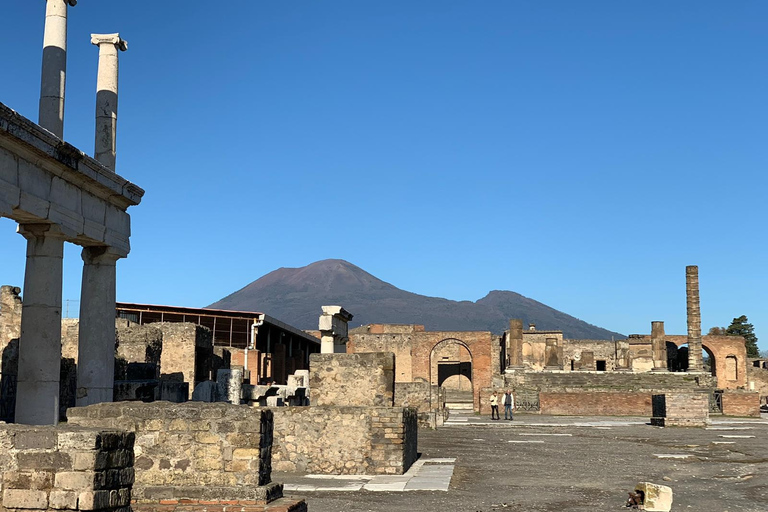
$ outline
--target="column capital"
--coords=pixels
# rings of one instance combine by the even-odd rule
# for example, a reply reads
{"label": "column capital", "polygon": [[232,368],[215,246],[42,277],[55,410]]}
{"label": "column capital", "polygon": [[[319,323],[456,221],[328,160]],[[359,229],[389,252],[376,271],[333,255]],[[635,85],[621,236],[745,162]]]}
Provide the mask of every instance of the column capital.
{"label": "column capital", "polygon": [[115,264],[118,259],[127,257],[127,254],[112,247],[108,246],[94,246],[90,247],[84,247],[81,253],[81,256],[85,264],[97,264],[101,265],[106,264]]}
{"label": "column capital", "polygon": [[102,44],[111,44],[115,46],[118,50],[122,51],[126,51],[128,47],[128,42],[120,37],[119,33],[114,33],[112,34],[91,34],[91,43],[94,45],[99,46]]}
{"label": "column capital", "polygon": [[27,239],[36,238],[59,238],[63,240],[67,238],[60,227],[55,224],[47,224],[39,223],[35,224],[29,223],[31,224],[19,224],[17,228],[17,232]]}

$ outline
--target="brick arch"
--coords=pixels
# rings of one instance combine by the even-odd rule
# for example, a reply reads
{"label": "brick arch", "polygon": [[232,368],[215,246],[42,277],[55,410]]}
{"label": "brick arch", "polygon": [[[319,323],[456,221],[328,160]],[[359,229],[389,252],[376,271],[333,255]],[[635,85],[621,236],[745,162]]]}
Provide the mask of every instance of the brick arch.
{"label": "brick arch", "polygon": [[461,340],[456,338],[446,338],[433,346],[430,352],[429,371],[429,381],[430,385],[434,385],[433,378],[437,377],[437,385],[441,385],[438,375],[433,375],[433,364],[437,363],[437,361],[433,361],[433,357],[439,347],[444,344],[455,344],[467,350],[469,354],[470,364],[470,375],[469,377],[470,383],[474,380],[473,377],[474,369],[472,352],[467,344]]}
{"label": "brick arch", "polygon": [[[745,342],[743,337],[739,336],[717,335],[706,335],[702,337],[702,347],[707,350],[714,363],[714,374],[718,379],[718,387],[724,389],[734,389],[746,387],[746,371],[747,359]],[[728,356],[735,357],[737,369],[737,378],[735,381],[727,380],[726,359]],[[688,343],[687,336],[679,335],[681,336],[668,336],[667,340],[672,342],[679,347]]]}

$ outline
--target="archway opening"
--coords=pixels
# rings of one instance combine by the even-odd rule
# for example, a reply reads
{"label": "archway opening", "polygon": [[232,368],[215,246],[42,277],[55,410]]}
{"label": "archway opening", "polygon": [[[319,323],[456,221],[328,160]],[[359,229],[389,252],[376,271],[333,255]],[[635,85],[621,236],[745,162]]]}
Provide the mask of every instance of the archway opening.
{"label": "archway opening", "polygon": [[[666,341],[668,370],[674,372],[684,372],[688,371],[689,365],[689,347],[687,343],[678,346],[672,342]],[[716,376],[716,363],[714,355],[709,348],[703,345],[702,348],[702,360],[704,371]]]}
{"label": "archway opening", "polygon": [[458,340],[447,339],[442,341],[435,346],[431,353],[431,384],[450,390],[460,392],[472,392],[472,356],[465,344]]}

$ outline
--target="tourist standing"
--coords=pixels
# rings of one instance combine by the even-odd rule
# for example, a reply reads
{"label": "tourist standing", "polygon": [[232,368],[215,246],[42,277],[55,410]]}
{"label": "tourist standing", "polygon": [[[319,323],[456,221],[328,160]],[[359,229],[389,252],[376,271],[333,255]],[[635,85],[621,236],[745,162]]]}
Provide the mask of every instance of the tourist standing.
{"label": "tourist standing", "polygon": [[505,413],[505,420],[513,420],[513,415],[514,399],[511,390],[508,389],[503,397],[503,402]]}
{"label": "tourist standing", "polygon": [[491,412],[491,420],[500,420],[498,405],[498,396],[496,391],[493,392],[490,398]]}

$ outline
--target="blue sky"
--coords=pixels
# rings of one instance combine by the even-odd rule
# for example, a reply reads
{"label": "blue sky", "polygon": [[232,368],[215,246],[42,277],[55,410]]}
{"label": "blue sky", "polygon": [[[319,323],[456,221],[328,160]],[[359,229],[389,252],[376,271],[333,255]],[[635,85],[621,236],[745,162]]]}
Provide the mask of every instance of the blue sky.
{"label": "blue sky", "polygon": [[[768,2],[567,0],[489,1],[232,1],[215,3],[171,0],[81,1],[70,13],[65,139],[92,154],[97,51],[89,42],[89,33],[119,31],[131,47],[121,56],[118,173],[147,190],[143,203],[133,209],[133,253],[118,264],[118,300],[192,306],[206,306],[275,268],[301,266],[323,258],[343,258],[397,286],[420,294],[475,301],[494,289],[511,289],[594,324],[627,334],[649,332],[652,320],[664,320],[669,333],[685,333],[685,265],[699,264],[704,331],[745,313],[754,324],[763,348],[768,348],[768,276],[766,272],[767,106]],[[0,3],[0,101],[36,121],[45,2],[6,0]],[[8,219],[0,219],[0,282],[23,283],[24,242]],[[65,255],[64,299],[78,299],[81,264],[78,247],[68,246]]]}

